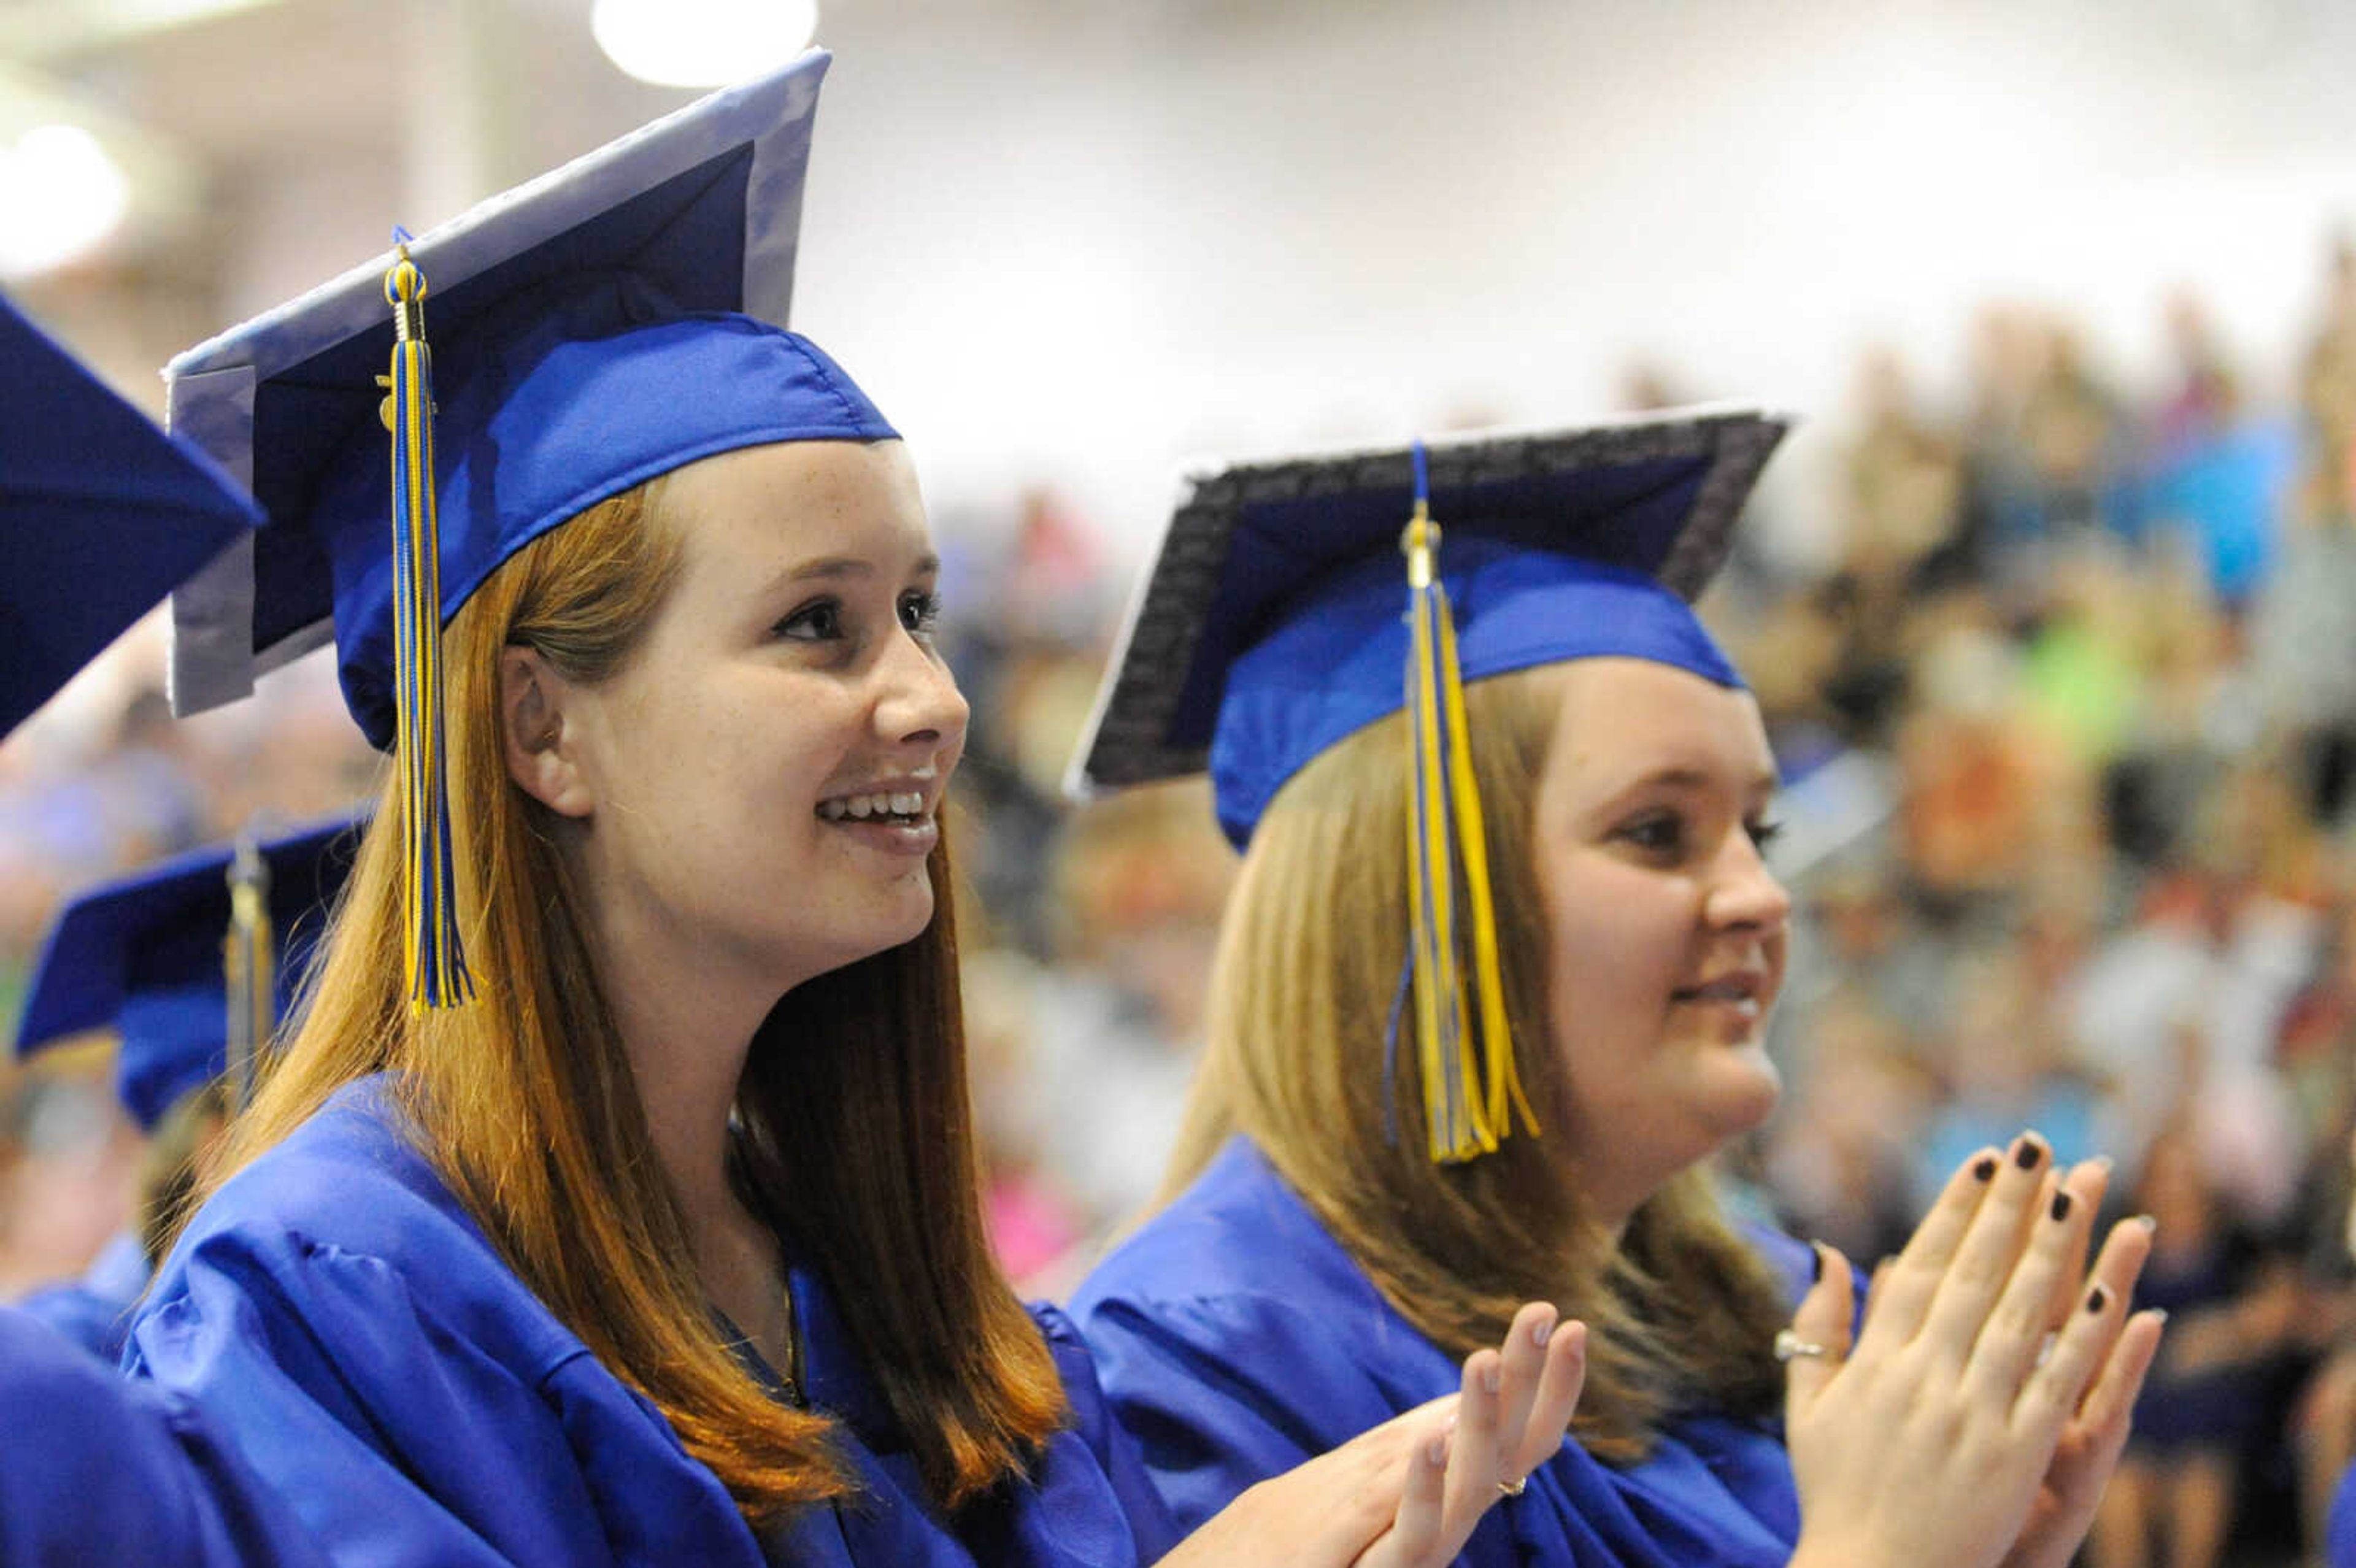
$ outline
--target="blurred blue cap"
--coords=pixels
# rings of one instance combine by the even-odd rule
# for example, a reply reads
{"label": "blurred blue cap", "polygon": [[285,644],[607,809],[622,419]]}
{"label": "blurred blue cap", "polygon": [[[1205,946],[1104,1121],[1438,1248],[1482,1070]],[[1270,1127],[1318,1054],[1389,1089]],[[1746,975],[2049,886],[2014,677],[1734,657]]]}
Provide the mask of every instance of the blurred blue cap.
{"label": "blurred blue cap", "polygon": [[169,437],[6,302],[0,298],[0,624],[8,644],[0,660],[0,736],[13,730],[131,624],[261,518],[241,488],[207,457]]}
{"label": "blurred blue cap", "polygon": [[[1408,447],[1217,465],[1189,475],[1154,562],[1141,585],[1070,780],[1075,795],[1210,771],[1219,824],[1240,848],[1281,785],[1330,745],[1404,707],[1408,649],[1407,576],[1399,542],[1415,500],[1415,448]],[[1740,508],[1789,421],[1752,411],[1687,411],[1582,428],[1458,437],[1428,446],[1430,513],[1443,533],[1439,557],[1466,681],[1564,660],[1612,655],[1651,659],[1737,688],[1740,677],[1689,607],[1725,560]]]}
{"label": "blurred blue cap", "polygon": [[[895,432],[841,368],[809,341],[786,330],[811,124],[829,56],[816,50],[777,74],[722,91],[406,243],[426,283],[423,336],[431,347],[442,619],[445,621],[509,554],[593,505],[695,459],[771,442],[891,439]],[[184,714],[246,695],[254,677],[334,637],[347,702],[367,736],[382,749],[396,736],[392,543],[384,378],[396,337],[385,286],[391,253],[182,356],[167,368],[172,425],[251,482],[268,516],[262,531],[174,596],[174,704]]]}
{"label": "blurred blue cap", "polygon": [[[229,990],[224,970],[224,944],[232,921],[229,873],[236,850],[220,846],[198,849],[88,891],[59,911],[34,970],[15,1043],[20,1058],[89,1031],[112,1026],[118,1034],[117,1092],[126,1110],[147,1130],[184,1094],[226,1071]],[[258,846],[269,877],[268,906],[275,940],[284,956],[277,966],[278,1012],[282,1017],[355,854],[362,820],[344,816]]]}

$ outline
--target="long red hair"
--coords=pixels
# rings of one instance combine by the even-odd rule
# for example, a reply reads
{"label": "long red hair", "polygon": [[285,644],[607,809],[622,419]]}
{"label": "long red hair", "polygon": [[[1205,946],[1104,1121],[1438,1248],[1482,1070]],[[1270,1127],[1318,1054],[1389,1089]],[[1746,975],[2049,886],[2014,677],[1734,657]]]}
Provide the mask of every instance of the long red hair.
{"label": "long red hair", "polygon": [[[607,679],[629,659],[678,575],[682,540],[661,509],[659,479],[595,507],[517,552],[466,603],[444,634],[449,755],[477,1000],[469,1007],[413,1016],[402,987],[402,792],[391,778],[330,928],[298,1022],[220,1164],[224,1175],[283,1139],[344,1083],[389,1072],[430,1158],[529,1287],[623,1381],[645,1393],[756,1521],[849,1490],[827,1417],[775,1402],[721,1342],[589,952],[583,897],[558,850],[547,810],[510,781],[501,752],[498,661],[504,646],[530,646],[576,684]],[[750,1201],[822,1268],[913,1450],[936,1504],[949,1511],[1018,1473],[1066,1413],[1061,1385],[1044,1342],[996,1266],[985,1238],[962,1028],[947,841],[930,858],[937,914],[921,936],[794,989],[760,1027],[738,1094],[741,1173]]]}

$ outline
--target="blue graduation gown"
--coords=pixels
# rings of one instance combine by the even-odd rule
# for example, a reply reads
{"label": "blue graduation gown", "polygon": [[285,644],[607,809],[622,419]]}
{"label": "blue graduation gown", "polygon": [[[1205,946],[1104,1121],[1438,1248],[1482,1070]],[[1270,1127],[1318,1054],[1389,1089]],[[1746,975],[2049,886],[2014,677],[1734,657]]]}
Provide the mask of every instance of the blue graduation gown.
{"label": "blue graduation gown", "polygon": [[[1459,1386],[1460,1364],[1400,1317],[1251,1143],[1234,1140],[1183,1194],[1117,1249],[1082,1285],[1070,1307],[1090,1342],[1103,1385],[1183,1527],[1191,1530],[1248,1487]],[[1526,1494],[1491,1509],[1457,1561],[1462,1568],[1781,1568],[1798,1540],[1798,1504],[1787,1456],[1776,1424],[1703,1414],[1675,1422],[1644,1463],[1621,1469],[1599,1462],[1572,1442],[1529,1477]],[[1796,1298],[1811,1268],[1804,1247],[1761,1237]]]}
{"label": "blue graduation gown", "polygon": [[337,1564],[500,1565],[704,1564],[719,1568],[1092,1568],[1151,1561],[1173,1538],[1151,1483],[1107,1412],[1079,1337],[1052,1310],[1040,1317],[1076,1412],[1073,1425],[1050,1439],[1029,1480],[946,1521],[927,1510],[909,1456],[821,1281],[800,1268],[791,1277],[811,1403],[843,1415],[862,1494],[857,1502],[807,1512],[757,1541],[718,1478],[687,1453],[656,1406],[618,1381],[523,1285],[403,1134],[382,1083],[365,1080],[340,1092],[292,1137],[241,1172],[193,1219],[134,1321],[123,1366],[155,1388],[197,1404]]}
{"label": "blue graduation gown", "polygon": [[144,1568],[325,1568],[327,1562],[195,1407],[158,1391],[125,1381],[114,1369],[26,1312],[0,1307],[0,1562],[15,1568],[82,1568],[91,1564],[138,1563]]}
{"label": "blue graduation gown", "polygon": [[126,1232],[111,1239],[79,1280],[39,1287],[26,1294],[16,1306],[111,1364],[121,1357],[133,1309],[149,1280],[149,1269],[138,1236]]}
{"label": "blue graduation gown", "polygon": [[2328,1568],[2356,1568],[2356,1466],[2342,1474],[2328,1516],[2324,1556]]}

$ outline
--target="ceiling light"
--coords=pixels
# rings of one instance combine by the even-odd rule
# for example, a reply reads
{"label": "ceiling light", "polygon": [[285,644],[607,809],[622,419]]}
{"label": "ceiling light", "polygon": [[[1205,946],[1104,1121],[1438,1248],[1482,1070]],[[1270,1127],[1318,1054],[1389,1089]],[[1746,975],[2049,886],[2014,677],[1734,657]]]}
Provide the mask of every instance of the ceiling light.
{"label": "ceiling light", "polygon": [[15,280],[49,272],[83,259],[100,248],[121,224],[130,207],[130,187],[123,171],[93,134],[79,126],[54,123],[28,129],[12,145],[0,142],[0,277]]}
{"label": "ceiling light", "polygon": [[816,0],[595,0],[591,16],[592,31],[599,46],[618,68],[637,80],[661,86],[707,88],[744,80],[791,61],[809,45],[819,18]]}

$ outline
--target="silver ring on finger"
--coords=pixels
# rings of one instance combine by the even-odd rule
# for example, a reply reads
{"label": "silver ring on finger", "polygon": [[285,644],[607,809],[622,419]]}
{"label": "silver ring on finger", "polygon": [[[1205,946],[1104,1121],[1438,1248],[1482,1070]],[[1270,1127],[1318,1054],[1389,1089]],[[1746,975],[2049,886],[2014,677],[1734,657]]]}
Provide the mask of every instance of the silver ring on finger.
{"label": "silver ring on finger", "polygon": [[1495,1483],[1499,1497],[1509,1499],[1521,1497],[1526,1489],[1527,1479],[1526,1477],[1510,1481],[1499,1480]]}
{"label": "silver ring on finger", "polygon": [[1772,1353],[1778,1363],[1787,1363],[1796,1359],[1823,1359],[1830,1355],[1829,1348],[1823,1344],[1803,1339],[1793,1329],[1787,1328],[1777,1331],[1772,1343]]}

